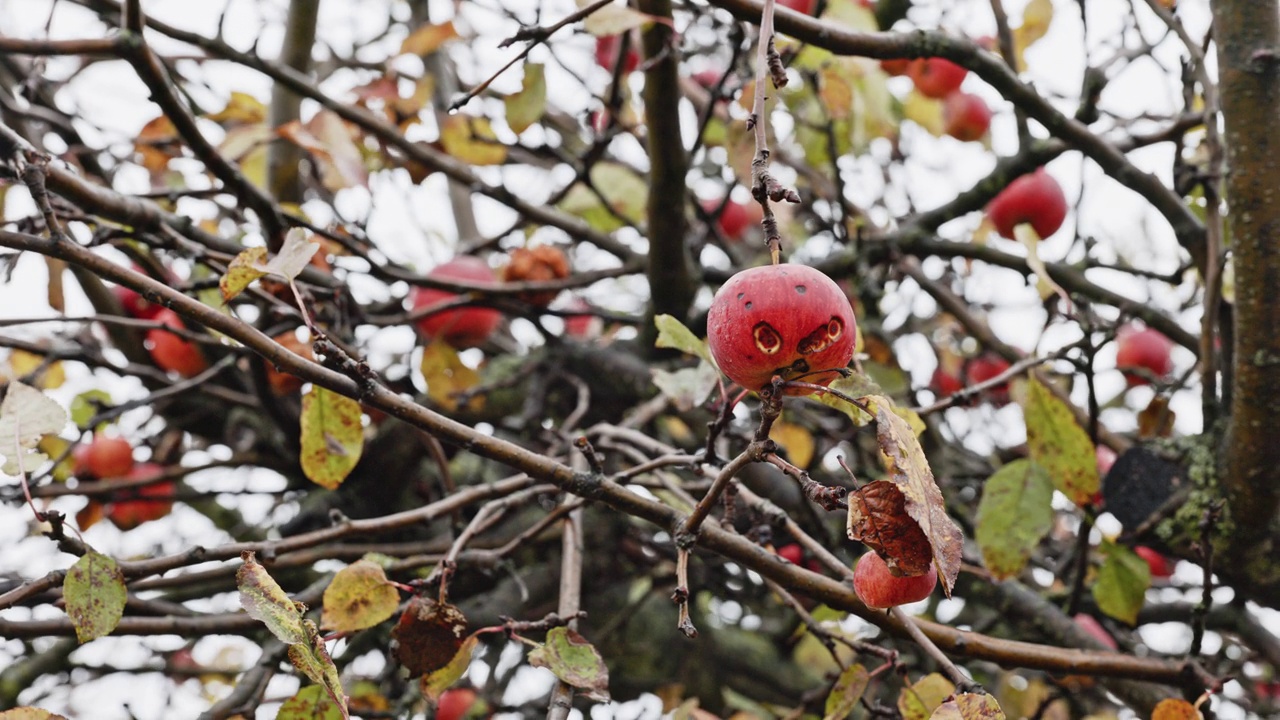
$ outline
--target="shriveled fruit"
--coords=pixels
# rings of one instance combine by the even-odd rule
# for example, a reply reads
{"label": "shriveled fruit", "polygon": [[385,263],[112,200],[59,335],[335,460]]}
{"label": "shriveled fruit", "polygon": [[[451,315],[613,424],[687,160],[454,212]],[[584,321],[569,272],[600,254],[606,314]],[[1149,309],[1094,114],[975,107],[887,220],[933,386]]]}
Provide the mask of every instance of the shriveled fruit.
{"label": "shriveled fruit", "polygon": [[103,478],[113,478],[125,476],[134,468],[133,447],[127,440],[98,433],[82,453],[76,453],[77,467],[77,474],[88,477]]}
{"label": "shriveled fruit", "polygon": [[998,234],[1011,239],[1015,238],[1014,229],[1019,224],[1030,223],[1040,238],[1047,238],[1057,232],[1065,220],[1067,209],[1065,194],[1057,181],[1042,167],[1034,172],[1015,179],[989,203],[986,211]]}
{"label": "shriveled fruit", "polygon": [[[197,345],[170,331],[160,328],[155,328],[148,331],[146,338],[146,344],[155,365],[166,372],[174,372],[186,379],[199,374],[208,368],[208,362]],[[171,310],[163,309],[154,317],[155,321],[166,327],[185,330],[185,325],[179,316]]]}
{"label": "shriveled fruit", "polygon": [[[852,308],[846,296],[835,282],[816,269],[804,265],[780,264],[747,269],[734,275],[715,295],[708,316],[708,345],[719,367],[731,380],[750,390],[759,391],[768,386],[775,375],[824,386],[835,380],[852,359],[857,328]],[[813,389],[788,387],[785,392],[791,395],[811,394]]]}
{"label": "shriveled fruit", "polygon": [[[161,518],[169,514],[173,506],[173,495],[176,487],[172,479],[140,487],[135,490],[138,498],[111,502],[104,509],[105,515],[112,523],[122,530],[130,530],[145,522]],[[163,466],[152,463],[139,463],[124,478],[130,480],[145,480],[154,478],[164,473]]]}
{"label": "shriveled fruit", "polygon": [[[439,338],[458,348],[474,347],[483,343],[499,325],[503,315],[496,309],[484,307],[468,306],[448,309],[426,315],[417,322],[417,327],[427,338]],[[427,277],[472,284],[494,284],[496,279],[492,270],[486,262],[474,256],[460,256],[435,268]],[[460,297],[451,291],[418,286],[411,294],[412,309],[417,310]]]}
{"label": "shriveled fruit", "polygon": [[[517,248],[510,253],[509,262],[501,271],[502,280],[509,282],[536,281],[547,281],[561,279],[568,277],[570,270],[568,258],[561,249],[548,245],[540,245],[530,248]],[[516,297],[526,302],[545,308],[555,299],[560,291],[550,290],[546,291],[522,293]]]}
{"label": "shriveled fruit", "polygon": [[854,570],[854,589],[860,600],[869,607],[875,609],[882,609],[919,601],[928,597],[937,583],[937,570],[932,564],[926,574],[915,576],[894,576],[883,558],[875,551],[868,551],[859,558]]}

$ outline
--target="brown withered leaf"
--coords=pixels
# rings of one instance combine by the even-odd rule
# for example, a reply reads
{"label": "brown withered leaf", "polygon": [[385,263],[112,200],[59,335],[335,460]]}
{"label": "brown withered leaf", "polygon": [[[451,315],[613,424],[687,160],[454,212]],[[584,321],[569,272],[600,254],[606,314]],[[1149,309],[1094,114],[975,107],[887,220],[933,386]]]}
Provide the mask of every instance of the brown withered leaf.
{"label": "brown withered leaf", "polygon": [[932,545],[920,526],[906,511],[906,499],[900,488],[891,481],[880,480],[868,484],[848,496],[848,518],[847,531],[850,539],[862,542],[882,556],[891,572],[900,576],[916,576],[926,574],[933,561]]}
{"label": "brown withered leaf", "polygon": [[1151,401],[1146,408],[1138,413],[1138,436],[1143,439],[1160,438],[1171,437],[1176,414],[1169,406],[1169,398],[1157,394]]}
{"label": "brown withered leaf", "polygon": [[410,671],[410,677],[416,677],[433,672],[448,665],[455,657],[466,639],[467,621],[461,611],[449,604],[442,604],[429,598],[418,596],[411,600],[393,631],[393,637],[398,643],[396,654],[397,660]]}
{"label": "brown withered leaf", "polygon": [[932,553],[945,594],[949,597],[960,569],[963,539],[960,529],[947,513],[941,492],[936,483],[926,457],[916,435],[907,420],[892,411],[892,401],[883,396],[871,396],[864,399],[876,412],[877,438],[888,480],[896,484],[903,494],[906,513],[917,523],[932,546]]}

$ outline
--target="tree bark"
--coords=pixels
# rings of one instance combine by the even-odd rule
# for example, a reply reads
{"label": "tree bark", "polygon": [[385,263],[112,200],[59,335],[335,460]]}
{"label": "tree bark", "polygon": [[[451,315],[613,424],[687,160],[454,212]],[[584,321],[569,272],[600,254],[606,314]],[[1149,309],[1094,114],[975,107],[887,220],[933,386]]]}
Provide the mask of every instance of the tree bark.
{"label": "tree bark", "polygon": [[[292,0],[289,7],[285,36],[280,55],[280,62],[304,74],[310,73],[320,0]],[[278,202],[302,203],[302,183],[299,173],[302,151],[296,144],[278,139],[268,147],[267,163],[268,187]],[[269,123],[274,129],[300,118],[301,96],[279,83],[273,87],[269,113]]]}

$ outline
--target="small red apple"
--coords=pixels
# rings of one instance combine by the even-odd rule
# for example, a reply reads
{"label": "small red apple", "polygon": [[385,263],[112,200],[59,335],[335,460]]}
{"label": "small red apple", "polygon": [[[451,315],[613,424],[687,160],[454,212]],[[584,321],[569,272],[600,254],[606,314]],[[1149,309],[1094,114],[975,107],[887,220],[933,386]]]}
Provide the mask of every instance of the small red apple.
{"label": "small red apple", "polygon": [[[158,368],[167,372],[174,372],[185,378],[193,377],[208,369],[208,363],[200,349],[196,344],[162,328],[154,328],[147,332],[146,343],[153,361]],[[152,319],[163,326],[176,329],[186,329],[182,320],[173,310],[163,309]]]}
{"label": "small red apple", "polygon": [[[105,515],[115,525],[122,530],[130,530],[145,522],[161,518],[169,514],[173,506],[173,495],[176,487],[174,481],[164,481],[136,488],[138,498],[111,502],[105,508]],[[132,480],[144,480],[156,477],[164,472],[164,467],[153,463],[140,463],[124,478]]]}
{"label": "small red apple", "polygon": [[882,70],[889,76],[902,76],[912,74],[913,64],[920,61],[916,59],[904,58],[881,60],[879,64]]}
{"label": "small red apple", "polygon": [[1084,613],[1080,613],[1073,616],[1073,621],[1084,631],[1107,647],[1113,650],[1118,650],[1118,645],[1115,640],[1097,620],[1092,616]]}
{"label": "small red apple", "polygon": [[[596,45],[596,61],[599,66],[612,72],[617,65],[621,42],[621,35],[597,36]],[[640,63],[640,56],[633,43],[628,48],[623,64],[623,73],[628,74],[636,70]]]}
{"label": "small red apple", "polygon": [[[427,338],[439,338],[458,348],[466,348],[478,346],[488,338],[501,322],[502,313],[494,308],[469,306],[449,309],[430,314],[417,321],[417,327]],[[445,280],[479,284],[494,284],[496,279],[492,270],[486,262],[474,256],[460,256],[435,268],[427,277]],[[432,288],[416,287],[411,295],[411,306],[416,310],[459,297],[454,292]]]}
{"label": "small red apple", "polygon": [[942,367],[938,367],[933,373],[930,384],[930,388],[938,395],[942,397],[947,397],[955,394],[964,388],[964,383],[960,378],[953,374],[945,371]]}
{"label": "small red apple", "polygon": [[[995,378],[1009,369],[1010,363],[1002,357],[992,353],[988,353],[971,359],[967,363],[965,367],[966,378],[969,384],[977,384]],[[987,390],[986,394],[994,405],[1001,406],[1008,404],[1010,400],[1008,383],[1001,383]]]}
{"label": "small red apple", "polygon": [[1126,326],[1117,333],[1117,368],[1123,370],[1144,370],[1146,373],[1134,372],[1123,372],[1129,387],[1150,384],[1152,378],[1165,379],[1173,372],[1171,353],[1174,344],[1160,332],[1150,328],[1141,328],[1134,326]]}
{"label": "small red apple", "polygon": [[803,15],[812,15],[816,5],[816,0],[777,0],[777,5],[787,8]]}
{"label": "small red apple", "polygon": [[1134,552],[1148,564],[1152,578],[1161,579],[1166,579],[1171,577],[1173,569],[1170,565],[1169,560],[1159,552],[1147,546],[1137,546],[1133,548]]}
{"label": "small red apple", "polygon": [[705,212],[713,216],[719,210],[717,221],[718,228],[725,239],[734,243],[742,241],[751,227],[758,226],[763,218],[763,211],[759,204],[752,201],[745,205],[731,199],[722,204],[720,200],[708,200],[703,202],[702,206]]}
{"label": "small red apple", "polygon": [[[596,315],[583,313],[585,314],[568,315],[564,317],[565,335],[574,338],[581,340],[589,339],[600,334],[603,324],[602,320]],[[568,303],[566,309],[586,311],[592,309],[585,301],[578,297],[574,297]]]}
{"label": "small red apple", "polygon": [[[732,380],[748,390],[758,391],[769,386],[774,374],[824,386],[836,379],[852,359],[857,328],[851,305],[839,286],[822,272],[804,265],[782,264],[751,268],[738,273],[722,286],[713,299],[708,315],[708,346],[720,369]],[[787,388],[786,394],[807,395],[814,391],[806,388]]]}
{"label": "small red apple", "polygon": [[981,97],[971,94],[958,91],[949,94],[944,102],[943,113],[946,133],[959,140],[967,142],[981,140],[988,132],[992,116],[991,111]]}
{"label": "small red apple", "polygon": [[925,599],[931,594],[937,582],[937,572],[934,566],[930,565],[928,572],[922,575],[910,577],[902,577],[893,575],[883,558],[875,551],[868,551],[859,558],[854,569],[854,589],[859,598],[864,604],[873,609],[884,609]]}
{"label": "small red apple", "polygon": [[803,561],[804,552],[800,545],[791,542],[776,549],[776,555],[794,565],[800,565]]}
{"label": "small red apple", "polygon": [[129,473],[134,467],[133,449],[131,444],[123,438],[107,436],[100,432],[94,435],[93,441],[80,452],[76,452],[77,475],[96,478],[113,478],[122,477]]}
{"label": "small red apple", "polygon": [[[147,300],[142,294],[130,288],[118,285],[111,288],[112,292],[120,302],[126,314],[133,318],[147,320],[153,319],[165,306]],[[145,274],[144,270],[135,263],[132,270]]]}
{"label": "small red apple", "polygon": [[987,214],[998,233],[1004,237],[1014,239],[1014,227],[1023,223],[1030,223],[1040,238],[1045,239],[1052,235],[1061,227],[1066,216],[1067,206],[1065,195],[1057,181],[1043,167],[1030,174],[1015,179],[987,205]]}
{"label": "small red apple", "polygon": [[477,704],[478,694],[473,688],[453,688],[442,693],[437,704],[435,720],[461,720],[472,715],[471,710]]}
{"label": "small red apple", "polygon": [[968,72],[966,68],[939,57],[926,58],[910,66],[911,77],[918,92],[928,98],[942,99],[960,88]]}
{"label": "small red apple", "polygon": [[[294,375],[278,370],[272,363],[266,362],[266,378],[272,393],[277,396],[289,395],[298,392],[303,384],[303,380]],[[288,331],[275,337],[274,340],[292,352],[308,360],[315,359],[310,343],[300,341],[294,331]]]}

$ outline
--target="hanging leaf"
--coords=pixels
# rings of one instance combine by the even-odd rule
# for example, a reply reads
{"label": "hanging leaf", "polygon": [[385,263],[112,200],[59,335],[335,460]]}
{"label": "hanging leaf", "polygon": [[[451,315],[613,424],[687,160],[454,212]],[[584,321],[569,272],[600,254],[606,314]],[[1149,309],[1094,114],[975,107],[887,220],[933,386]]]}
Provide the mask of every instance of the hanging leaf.
{"label": "hanging leaf", "polygon": [[[459,356],[457,350],[447,343],[436,340],[424,345],[420,365],[420,369],[427,386],[427,396],[434,402],[450,413],[459,410],[459,394],[475,387],[481,382],[480,373],[464,364]],[[473,410],[483,407],[484,396],[477,396],[468,399],[467,403]]]}
{"label": "hanging leaf", "polygon": [[987,568],[998,581],[1019,575],[1035,548],[1052,527],[1054,515],[1052,507],[1053,485],[1043,467],[1026,459],[1019,459],[1002,467],[986,481],[977,513],[974,535]]}
{"label": "hanging leaf", "polygon": [[598,37],[606,37],[616,35],[641,26],[649,20],[648,16],[630,8],[623,4],[611,4],[598,9],[586,18],[583,23],[583,28],[592,35]]}
{"label": "hanging leaf", "polygon": [[122,617],[127,598],[127,593],[124,576],[117,563],[112,558],[89,549],[68,571],[63,584],[66,611],[73,624],[78,641],[82,644],[106,635],[113,631]]}
{"label": "hanging leaf", "polygon": [[336,489],[359,462],[363,449],[364,433],[360,403],[315,384],[302,398],[300,463],[305,475],[313,482],[328,489]]}
{"label": "hanging leaf", "polygon": [[[838,378],[828,385],[831,389],[854,398],[881,395],[885,394],[878,384],[870,376],[854,371],[847,376]],[[858,407],[833,394],[827,393],[817,393],[808,397],[815,399],[819,402],[842,412],[848,416],[855,427],[862,427],[872,422],[875,418]]]}
{"label": "hanging leaf", "polygon": [[943,676],[937,673],[931,673],[913,684],[903,687],[899,695],[897,706],[904,720],[927,720],[931,715],[955,689],[954,685]]}
{"label": "hanging leaf", "polygon": [[665,397],[671,400],[673,405],[682,412],[686,412],[702,405],[713,390],[719,385],[719,372],[708,362],[702,361],[695,367],[669,371],[652,367],[651,372],[655,384]]}
{"label": "hanging leaf", "polygon": [[843,720],[858,704],[869,683],[870,676],[867,670],[860,664],[853,664],[846,668],[837,679],[826,699],[824,710],[824,720]]}
{"label": "hanging leaf", "polygon": [[1146,561],[1129,548],[1105,539],[1100,547],[1103,557],[1103,563],[1099,570],[1091,592],[1100,610],[1107,615],[1130,625],[1136,624],[1138,615],[1144,603],[1145,593],[1151,584],[1150,567]]}
{"label": "hanging leaf", "polygon": [[15,377],[23,377],[31,374],[37,373],[32,379],[35,385],[41,389],[55,389],[61,386],[65,381],[65,372],[61,361],[54,360],[47,363],[45,355],[27,351],[22,349],[13,349],[7,359]]}
{"label": "hanging leaf", "polygon": [[985,693],[961,693],[949,699],[938,707],[931,716],[931,720],[1005,720],[1006,716],[995,698]]}
{"label": "hanging leaf", "polygon": [[302,624],[302,610],[288,596],[262,565],[257,563],[254,552],[247,551],[242,554],[243,565],[237,570],[236,581],[241,605],[251,617],[263,623],[276,638],[288,645],[306,642],[307,636]]}
{"label": "hanging leaf", "polygon": [[596,649],[582,636],[574,630],[564,627],[557,627],[548,631],[545,642],[529,653],[529,665],[536,667],[546,667],[560,680],[582,691],[583,695],[598,702],[609,702],[608,685],[608,670]]}
{"label": "hanging leaf", "polygon": [[1054,11],[1052,0],[1032,0],[1024,7],[1021,25],[1013,29],[1014,50],[1017,63],[1017,71],[1022,72],[1026,70],[1025,54],[1026,50],[1046,35],[1053,19]]}
{"label": "hanging leaf", "polygon": [[498,165],[503,163],[507,156],[507,148],[498,140],[487,118],[456,113],[445,118],[442,123],[440,133],[440,141],[446,153],[468,164],[477,166]]}
{"label": "hanging leaf", "polygon": [[421,596],[415,596],[409,603],[393,631],[392,636],[397,642],[395,653],[397,660],[408,669],[411,678],[435,672],[451,664],[462,649],[467,633],[467,622],[465,616],[456,607]]}
{"label": "hanging leaf", "polygon": [[1173,432],[1176,414],[1169,406],[1169,397],[1161,395],[1155,395],[1147,406],[1138,413],[1138,437],[1142,439],[1165,438],[1171,437]]}
{"label": "hanging leaf", "polygon": [[525,63],[522,90],[505,98],[506,122],[513,132],[519,134],[540,120],[545,112],[547,88],[545,77],[545,66],[538,63]]}
{"label": "hanging leaf", "polygon": [[1029,457],[1045,468],[1055,487],[1077,505],[1084,506],[1090,502],[1099,489],[1100,483],[1094,446],[1086,433],[1076,422],[1070,408],[1033,377],[1027,384],[1023,402]]}
{"label": "hanging leaf", "polygon": [[412,54],[425,57],[435,52],[446,42],[460,37],[452,21],[437,25],[425,24],[414,31],[404,39],[400,48],[400,54]]}
{"label": "hanging leaf", "polygon": [[208,119],[221,124],[251,124],[264,123],[267,119],[267,109],[264,103],[248,93],[232,91],[226,106],[218,112],[207,116]]}
{"label": "hanging leaf", "polygon": [[847,499],[848,507],[847,532],[850,539],[862,542],[880,554],[891,572],[897,575],[913,577],[926,574],[933,563],[933,550],[931,542],[917,521],[906,512],[906,496],[897,484],[887,480],[877,480],[849,494]]}
{"label": "hanging leaf", "polygon": [[139,157],[139,163],[154,176],[166,169],[169,161],[182,155],[182,146],[177,130],[167,115],[161,115],[146,123],[140,130],[135,139],[134,150]]}
{"label": "hanging leaf", "polygon": [[370,560],[359,560],[338,572],[325,591],[323,598],[323,612],[320,627],[325,630],[347,633],[372,627],[391,617],[398,608],[400,596],[397,588],[388,580],[382,567]]}
{"label": "hanging leaf", "polygon": [[771,427],[769,437],[785,450],[790,461],[797,466],[803,469],[808,467],[812,461],[816,450],[816,445],[812,433],[801,425],[778,419]]}
{"label": "hanging leaf", "polygon": [[32,471],[48,459],[42,453],[31,452],[38,444],[42,435],[59,433],[67,423],[67,413],[59,404],[36,389],[18,381],[12,381],[0,406],[0,455],[6,459],[1,471],[12,476],[18,475],[20,464],[23,471]]}
{"label": "hanging leaf", "polygon": [[322,686],[336,705],[343,720],[349,717],[344,693],[337,670],[314,623],[308,620],[303,620],[302,625],[307,634],[307,642],[290,645],[288,649],[288,656],[294,667],[316,683]]}
{"label": "hanging leaf", "polygon": [[70,404],[70,417],[73,423],[82,430],[89,429],[88,424],[92,418],[98,414],[102,409],[112,406],[113,402],[111,396],[107,391],[99,389],[91,389],[79,394],[73,398]]}
{"label": "hanging leaf", "polygon": [[1045,300],[1056,294],[1066,303],[1070,305],[1070,298],[1066,291],[1052,279],[1044,262],[1040,255],[1042,240],[1030,223],[1020,223],[1014,227],[1014,235],[1027,251],[1026,261],[1029,268],[1036,274],[1037,291],[1041,299]]}
{"label": "hanging leaf", "polygon": [[347,188],[367,186],[368,173],[362,153],[356,142],[360,133],[334,112],[329,110],[321,110],[307,124],[308,135],[315,140],[315,144],[306,147],[318,162],[323,186],[333,192]]}
{"label": "hanging leaf", "polygon": [[897,485],[904,495],[906,513],[918,523],[932,545],[934,559],[945,594],[949,597],[960,569],[963,537],[959,528],[947,513],[941,492],[934,479],[926,457],[917,437],[907,421],[891,411],[892,401],[882,396],[863,398],[875,405],[878,443],[889,480]]}
{"label": "hanging leaf", "polygon": [[603,232],[610,232],[627,224],[640,225],[644,222],[647,210],[648,184],[631,170],[617,163],[609,162],[598,162],[590,170],[591,187],[577,182],[557,205],[559,209],[582,218],[592,227]]}
{"label": "hanging leaf", "polygon": [[943,113],[943,104],[940,100],[929,98],[914,90],[903,100],[902,111],[904,118],[915,123],[935,137],[940,137],[945,134],[946,125]]}
{"label": "hanging leaf", "polygon": [[452,659],[444,666],[421,677],[419,683],[422,693],[431,701],[438,701],[445,691],[454,685],[468,670],[478,639],[475,635],[468,637],[459,648]]}
{"label": "hanging leaf", "polygon": [[254,281],[266,275],[265,264],[268,253],[265,247],[251,247],[242,251],[231,261],[226,272],[220,280],[219,285],[224,302],[229,301],[237,296]]}
{"label": "hanging leaf", "polygon": [[819,97],[830,118],[834,120],[841,120],[849,118],[852,114],[854,102],[854,95],[853,82],[838,64],[832,63],[824,66],[818,72],[818,87]]}
{"label": "hanging leaf", "polygon": [[68,720],[65,716],[53,713],[42,709],[30,707],[18,707],[6,711],[0,712],[0,720]]}
{"label": "hanging leaf", "polygon": [[655,326],[658,331],[658,337],[655,343],[655,347],[676,349],[687,354],[696,356],[709,363],[714,367],[715,364],[705,341],[695,335],[676,318],[668,314],[661,314],[655,317]]}
{"label": "hanging leaf", "polygon": [[312,685],[300,689],[296,694],[285,701],[276,715],[276,720],[338,720],[344,716],[341,710],[334,702],[321,685]]}

